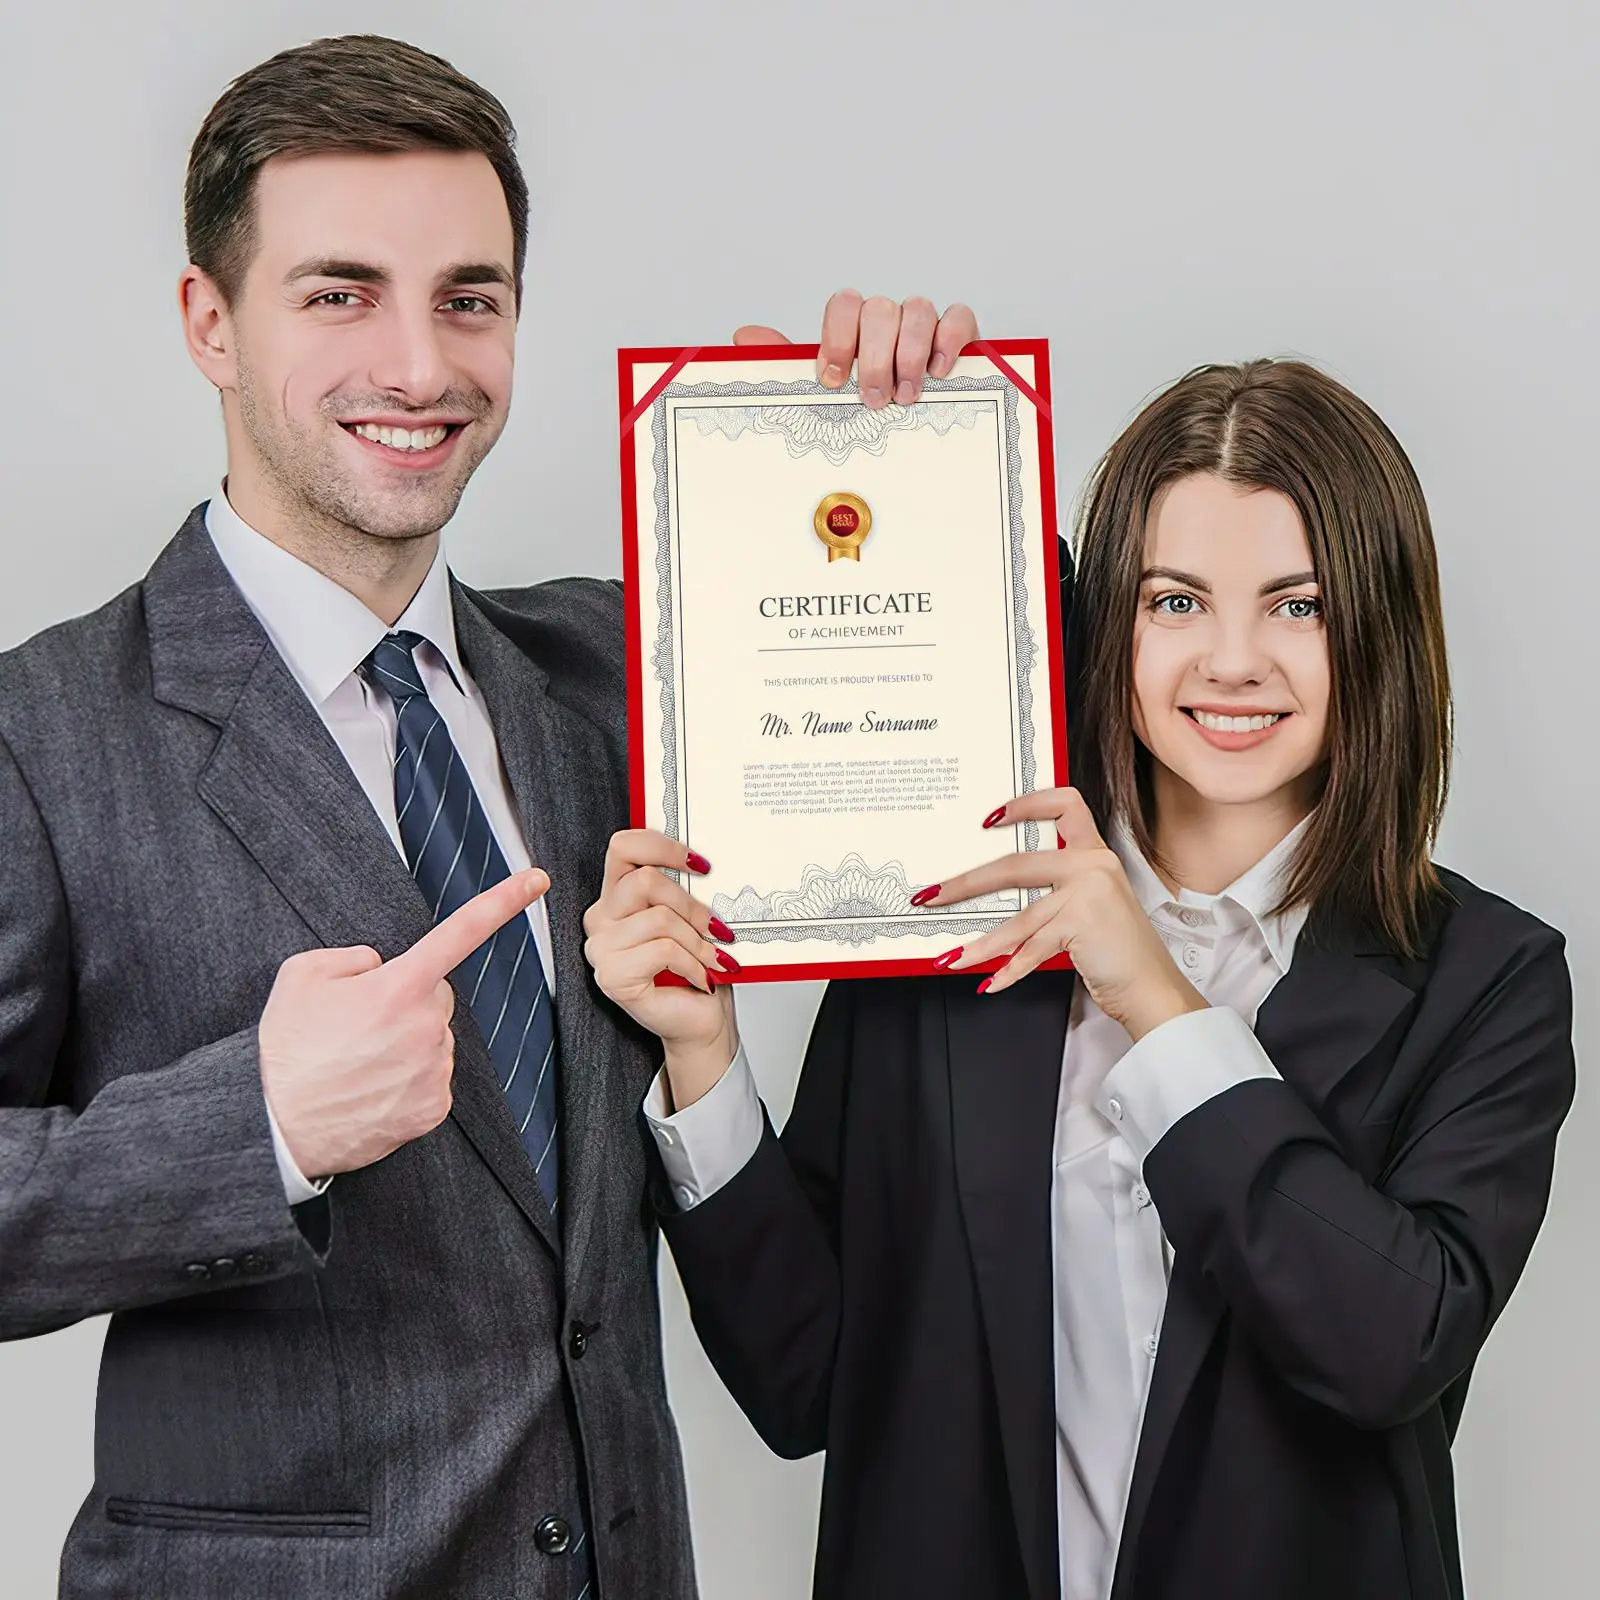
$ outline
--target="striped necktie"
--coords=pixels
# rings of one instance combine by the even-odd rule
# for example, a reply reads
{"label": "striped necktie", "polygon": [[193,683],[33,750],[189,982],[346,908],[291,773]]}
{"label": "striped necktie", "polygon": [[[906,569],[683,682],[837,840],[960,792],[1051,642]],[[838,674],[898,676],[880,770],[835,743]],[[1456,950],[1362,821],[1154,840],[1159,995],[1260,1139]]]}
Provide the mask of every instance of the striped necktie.
{"label": "striped necktie", "polygon": [[[385,636],[363,663],[364,678],[391,698],[397,717],[393,778],[397,819],[406,861],[437,922],[508,875],[508,866],[444,719],[427,695],[413,654],[423,637],[400,630]],[[527,915],[519,915],[503,926],[457,969],[552,1215],[558,1208],[557,1064],[552,998]]]}

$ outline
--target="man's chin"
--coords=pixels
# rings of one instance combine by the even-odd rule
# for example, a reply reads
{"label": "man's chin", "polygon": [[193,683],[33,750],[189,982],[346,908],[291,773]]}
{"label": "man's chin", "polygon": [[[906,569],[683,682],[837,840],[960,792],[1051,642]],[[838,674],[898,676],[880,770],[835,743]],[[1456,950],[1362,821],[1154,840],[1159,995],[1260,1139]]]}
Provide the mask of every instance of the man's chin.
{"label": "man's chin", "polygon": [[435,535],[454,517],[465,483],[425,484],[419,482],[400,486],[351,485],[347,493],[316,498],[315,508],[323,515],[370,539],[398,542],[412,541]]}

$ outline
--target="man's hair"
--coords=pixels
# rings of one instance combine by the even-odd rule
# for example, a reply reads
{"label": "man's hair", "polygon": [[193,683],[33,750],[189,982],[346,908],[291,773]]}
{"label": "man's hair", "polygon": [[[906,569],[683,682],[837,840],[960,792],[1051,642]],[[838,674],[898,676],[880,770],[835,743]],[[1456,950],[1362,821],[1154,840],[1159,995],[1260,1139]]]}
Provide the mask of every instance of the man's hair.
{"label": "man's hair", "polygon": [[491,163],[504,190],[514,234],[514,273],[519,304],[527,241],[528,190],[514,152],[515,130],[502,103],[443,59],[403,42],[374,35],[353,35],[319,40],[278,54],[235,79],[211,108],[191,148],[185,187],[185,231],[190,260],[211,278],[230,305],[236,301],[256,246],[256,180],[261,167],[271,159],[337,152],[388,153],[431,149],[482,153]]}
{"label": "man's hair", "polygon": [[1188,474],[1209,473],[1241,488],[1276,490],[1295,504],[1321,589],[1330,664],[1331,692],[1319,802],[1296,854],[1280,907],[1327,904],[1402,954],[1418,953],[1441,890],[1430,856],[1448,788],[1453,723],[1436,555],[1425,498],[1409,459],[1381,418],[1347,388],[1303,361],[1259,361],[1196,368],[1148,404],[1112,446],[1091,477],[1077,531],[1076,590],[1068,641],[1069,681],[1077,687],[1071,762],[1073,779],[1098,819],[1125,818],[1146,858],[1154,859],[1150,757],[1132,732],[1132,640],[1145,557],[1147,518],[1162,489]]}

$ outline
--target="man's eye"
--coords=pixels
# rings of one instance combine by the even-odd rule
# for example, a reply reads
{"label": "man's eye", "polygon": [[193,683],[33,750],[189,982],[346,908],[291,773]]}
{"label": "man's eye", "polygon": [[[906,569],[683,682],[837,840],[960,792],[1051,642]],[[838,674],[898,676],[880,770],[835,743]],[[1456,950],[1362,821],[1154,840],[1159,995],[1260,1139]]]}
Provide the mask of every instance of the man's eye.
{"label": "man's eye", "polygon": [[473,314],[489,314],[497,310],[493,303],[480,296],[469,295],[454,297],[445,303],[448,310]]}
{"label": "man's eye", "polygon": [[309,303],[328,305],[337,308],[344,308],[358,303],[359,299],[358,295],[352,291],[328,291],[314,297]]}

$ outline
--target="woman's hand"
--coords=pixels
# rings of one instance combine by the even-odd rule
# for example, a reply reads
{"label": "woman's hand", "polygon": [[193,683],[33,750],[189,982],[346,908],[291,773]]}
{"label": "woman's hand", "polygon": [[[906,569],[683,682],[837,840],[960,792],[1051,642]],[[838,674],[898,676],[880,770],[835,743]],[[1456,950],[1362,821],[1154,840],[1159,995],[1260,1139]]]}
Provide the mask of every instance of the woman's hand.
{"label": "woman's hand", "polygon": [[[601,897],[584,915],[585,953],[602,991],[641,1025],[662,1038],[675,1109],[682,1110],[714,1086],[736,1056],[739,1044],[731,988],[716,989],[714,973],[739,971],[738,961],[710,941],[732,942],[733,933],[700,902],[665,876],[663,869],[705,873],[710,864],[682,844],[650,830],[632,830],[615,833],[608,848]],[[673,973],[689,986],[656,984],[661,973]]]}
{"label": "woman's hand", "polygon": [[1136,1040],[1174,1016],[1205,1008],[1207,1003],[1180,972],[1134,894],[1119,860],[1101,839],[1085,802],[1075,789],[1065,788],[1036,791],[1012,801],[985,822],[988,827],[1030,821],[1053,822],[1064,846],[1061,850],[1015,853],[960,875],[917,897],[920,904],[951,905],[1006,888],[1044,888],[1050,891],[997,929],[938,959],[943,971],[959,971],[1013,951],[1011,959],[980,986],[980,992],[996,993],[1065,951],[1094,1001]]}

